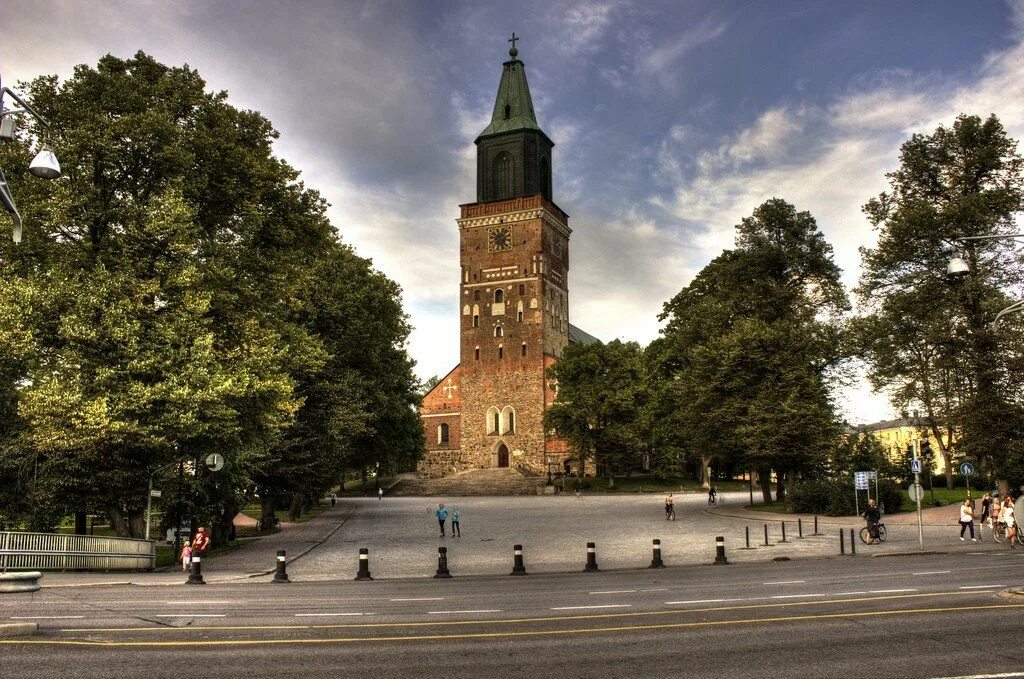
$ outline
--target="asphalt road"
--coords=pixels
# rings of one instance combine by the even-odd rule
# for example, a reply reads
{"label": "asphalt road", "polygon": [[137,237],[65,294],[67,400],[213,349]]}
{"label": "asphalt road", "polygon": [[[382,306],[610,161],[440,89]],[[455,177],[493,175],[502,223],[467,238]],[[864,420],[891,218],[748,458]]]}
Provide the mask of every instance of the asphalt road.
{"label": "asphalt road", "polygon": [[1001,553],[812,559],[788,562],[516,577],[470,577],[447,580],[223,584],[200,587],[93,587],[44,590],[36,594],[0,598],[0,622],[32,620],[41,624],[39,636],[0,640],[0,677],[89,676],[246,676],[460,677],[643,676],[824,677],[899,676],[932,677],[1024,672],[1024,600],[999,595],[1007,588],[1024,584],[1024,553]]}

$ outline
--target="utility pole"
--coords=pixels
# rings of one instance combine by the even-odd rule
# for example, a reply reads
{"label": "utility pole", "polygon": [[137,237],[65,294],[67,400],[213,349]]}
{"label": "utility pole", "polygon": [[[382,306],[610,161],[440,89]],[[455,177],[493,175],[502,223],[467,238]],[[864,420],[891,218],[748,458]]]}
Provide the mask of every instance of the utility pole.
{"label": "utility pole", "polygon": [[[914,466],[918,471],[914,472],[915,480],[915,490],[917,509],[917,516],[919,536],[919,550],[924,551],[923,538],[923,522],[921,504],[923,489],[920,484],[920,464]],[[913,459],[919,463],[919,455],[918,453],[919,443],[916,439],[913,443]]]}

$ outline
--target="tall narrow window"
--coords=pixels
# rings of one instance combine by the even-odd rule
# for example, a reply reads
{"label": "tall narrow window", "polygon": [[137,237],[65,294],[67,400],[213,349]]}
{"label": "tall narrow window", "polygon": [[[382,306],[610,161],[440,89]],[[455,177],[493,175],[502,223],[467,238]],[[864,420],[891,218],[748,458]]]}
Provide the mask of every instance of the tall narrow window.
{"label": "tall narrow window", "polygon": [[502,152],[495,159],[493,165],[493,173],[492,178],[496,196],[498,199],[502,199],[512,197],[513,193],[514,169],[514,162],[510,153]]}
{"label": "tall narrow window", "polygon": [[474,359],[478,361],[479,361],[480,357],[480,351],[479,347],[475,347],[475,352]]}
{"label": "tall narrow window", "polygon": [[494,336],[497,337],[503,337],[503,327],[500,325],[496,325],[494,331]]}
{"label": "tall narrow window", "polygon": [[449,424],[444,423],[439,426],[438,431],[438,443],[441,445],[445,445],[449,443]]}
{"label": "tall narrow window", "polygon": [[510,105],[506,104],[504,108],[504,119],[508,120],[510,117],[511,112],[511,108]]}
{"label": "tall narrow window", "polygon": [[551,177],[549,163],[547,157],[542,157],[540,164],[540,188],[543,195],[550,200],[551,196]]}
{"label": "tall narrow window", "polygon": [[472,323],[472,327],[475,328],[479,327],[479,315],[474,315],[473,318]]}
{"label": "tall narrow window", "polygon": [[523,301],[519,300],[517,304],[517,315],[516,320],[521,323],[523,321],[524,309]]}
{"label": "tall narrow window", "polygon": [[474,301],[479,301],[480,299],[480,290],[478,289],[474,291]]}
{"label": "tall narrow window", "polygon": [[499,288],[495,290],[494,295],[494,303],[503,303],[504,299],[504,290]]}
{"label": "tall narrow window", "polygon": [[525,285],[520,283],[519,288],[519,295],[522,296],[525,294]]}
{"label": "tall narrow window", "polygon": [[527,357],[527,345],[524,341],[521,346],[521,355],[525,357],[526,355]]}
{"label": "tall narrow window", "polygon": [[498,359],[503,359],[503,346],[499,344],[498,351]]}

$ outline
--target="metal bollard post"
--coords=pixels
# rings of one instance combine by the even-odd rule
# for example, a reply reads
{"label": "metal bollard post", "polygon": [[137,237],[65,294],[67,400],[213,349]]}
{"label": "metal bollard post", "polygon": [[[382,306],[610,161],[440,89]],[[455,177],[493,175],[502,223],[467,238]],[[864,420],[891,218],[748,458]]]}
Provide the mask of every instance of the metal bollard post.
{"label": "metal bollard post", "polygon": [[729,565],[725,552],[724,537],[722,536],[716,536],[716,555],[714,563],[716,565]]}
{"label": "metal bollard post", "polygon": [[749,526],[745,526],[745,546],[739,549],[745,550],[749,550],[754,549],[750,543],[750,533]]}
{"label": "metal bollard post", "polygon": [[273,583],[291,583],[286,572],[286,550],[278,550],[276,556],[276,571],[274,576]]}
{"label": "metal bollard post", "polygon": [[818,526],[818,517],[816,514],[814,517],[814,531],[813,535],[815,536],[822,535],[819,531]]}
{"label": "metal bollard post", "polygon": [[764,547],[773,546],[769,541],[768,532],[768,525],[764,523]]}
{"label": "metal bollard post", "polygon": [[447,560],[447,547],[438,547],[438,566],[437,571],[434,577],[436,579],[444,579],[452,577],[448,569]]}
{"label": "metal bollard post", "polygon": [[191,569],[186,584],[193,585],[206,585],[201,572],[201,557],[197,556],[193,556],[191,559]]}
{"label": "metal bollard post", "polygon": [[524,565],[523,554],[523,546],[517,543],[514,547],[514,566],[510,575],[516,576],[517,575],[528,575]]}
{"label": "metal bollard post", "polygon": [[841,528],[839,531],[839,537],[840,555],[845,555],[844,531]]}
{"label": "metal bollard post", "polygon": [[368,565],[368,548],[359,548],[358,565],[358,569],[357,574],[354,580],[361,581],[369,581],[374,580],[372,579]]}
{"label": "metal bollard post", "polygon": [[851,528],[849,533],[850,537],[849,536],[850,546],[850,556],[856,556],[856,550],[854,536],[854,530],[855,529]]}
{"label": "metal bollard post", "polygon": [[786,530],[785,521],[781,521],[781,533],[782,537],[780,542],[782,543],[786,543],[788,542],[786,538]]}
{"label": "metal bollard post", "polygon": [[802,529],[802,519],[798,517],[798,539],[804,539],[804,537]]}
{"label": "metal bollard post", "polygon": [[592,542],[588,542],[586,548],[587,554],[584,572],[598,572],[599,570],[596,560],[596,545]]}
{"label": "metal bollard post", "polygon": [[661,543],[660,539],[653,539],[653,557],[649,568],[654,569],[664,568],[666,567],[662,559],[661,552]]}

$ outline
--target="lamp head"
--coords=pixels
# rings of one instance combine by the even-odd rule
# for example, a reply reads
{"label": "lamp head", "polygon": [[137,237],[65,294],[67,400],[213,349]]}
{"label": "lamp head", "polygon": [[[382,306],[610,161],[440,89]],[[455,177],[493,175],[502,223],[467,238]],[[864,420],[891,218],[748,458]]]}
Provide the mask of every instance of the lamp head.
{"label": "lamp head", "polygon": [[960,254],[955,254],[949,261],[947,268],[947,274],[950,276],[954,276],[959,277],[967,274],[971,271],[968,263],[964,260]]}
{"label": "lamp head", "polygon": [[52,180],[61,177],[61,172],[59,163],[49,144],[44,144],[43,148],[35,157],[30,164],[29,170],[32,175],[40,178]]}

